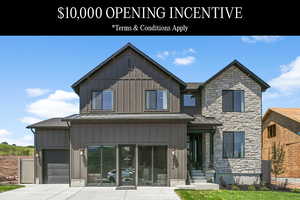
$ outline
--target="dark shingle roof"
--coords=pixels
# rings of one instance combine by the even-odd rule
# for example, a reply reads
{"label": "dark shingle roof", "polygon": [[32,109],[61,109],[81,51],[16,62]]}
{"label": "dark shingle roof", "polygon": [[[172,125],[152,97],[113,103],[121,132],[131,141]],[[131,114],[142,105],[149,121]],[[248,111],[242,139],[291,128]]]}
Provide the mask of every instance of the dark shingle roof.
{"label": "dark shingle roof", "polygon": [[262,87],[262,91],[264,91],[270,87],[270,85],[269,85],[264,81],[256,75],[246,67],[238,61],[236,60],[234,60],[221,70],[218,72],[213,76],[207,80],[204,84],[206,84],[217,77],[218,76],[233,65],[237,67],[246,74],[254,80]]}
{"label": "dark shingle roof", "polygon": [[63,118],[53,118],[45,120],[44,120],[34,124],[28,126],[25,128],[68,128],[67,122],[66,121],[62,121]]}
{"label": "dark shingle roof", "polygon": [[173,114],[156,114],[152,113],[154,114],[77,114],[66,117],[62,120],[68,121],[79,120],[191,120],[194,118],[189,115],[183,113]]}
{"label": "dark shingle roof", "polygon": [[187,83],[186,89],[189,90],[195,90],[200,89],[198,88],[204,84],[201,82],[187,82],[186,85]]}
{"label": "dark shingle roof", "polygon": [[210,125],[221,125],[223,124],[214,118],[212,117],[205,117],[201,115],[195,115],[195,117],[194,115],[195,119],[189,123],[194,124]]}

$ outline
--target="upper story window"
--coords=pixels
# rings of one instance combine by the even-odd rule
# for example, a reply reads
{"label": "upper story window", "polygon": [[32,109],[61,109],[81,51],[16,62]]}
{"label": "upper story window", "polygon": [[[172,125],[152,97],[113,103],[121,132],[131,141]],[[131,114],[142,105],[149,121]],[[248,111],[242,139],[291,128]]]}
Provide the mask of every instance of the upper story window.
{"label": "upper story window", "polygon": [[168,109],[167,96],[167,90],[147,90],[145,91],[146,101],[146,110],[164,110]]}
{"label": "upper story window", "polygon": [[223,90],[222,93],[222,106],[223,112],[244,112],[244,91],[240,90]]}
{"label": "upper story window", "polygon": [[276,135],[276,125],[274,124],[268,127],[268,136],[269,138],[277,136]]}
{"label": "upper story window", "polygon": [[95,110],[104,110],[109,111],[113,110],[113,91],[111,90],[104,90],[100,91],[93,91],[92,94],[92,109]]}
{"label": "upper story window", "polygon": [[183,99],[183,103],[185,107],[191,107],[196,106],[196,99],[194,95],[190,94],[184,94]]}
{"label": "upper story window", "polygon": [[244,158],[245,156],[245,133],[243,132],[234,132],[230,131],[232,132],[223,132],[223,158]]}

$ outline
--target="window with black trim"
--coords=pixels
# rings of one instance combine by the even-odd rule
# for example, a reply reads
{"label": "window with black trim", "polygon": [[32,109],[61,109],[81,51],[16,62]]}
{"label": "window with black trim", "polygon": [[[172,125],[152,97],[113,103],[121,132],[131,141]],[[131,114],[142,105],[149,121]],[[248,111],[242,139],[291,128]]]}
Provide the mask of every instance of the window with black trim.
{"label": "window with black trim", "polygon": [[183,97],[183,103],[185,107],[192,107],[196,106],[196,97],[194,95],[190,94],[184,94]]}
{"label": "window with black trim", "polygon": [[276,125],[274,124],[268,127],[268,136],[269,138],[277,136],[276,135]]}
{"label": "window with black trim", "polygon": [[245,133],[243,132],[226,131],[224,132],[223,133],[223,158],[244,158],[245,156]]}
{"label": "window with black trim", "polygon": [[222,93],[222,108],[223,112],[244,112],[244,91],[242,90],[223,90]]}
{"label": "window with black trim", "polygon": [[92,94],[92,109],[95,110],[102,110],[109,111],[113,110],[113,91],[111,90],[104,90],[100,91],[93,91]]}
{"label": "window with black trim", "polygon": [[145,106],[146,110],[167,110],[168,108],[168,103],[167,90],[146,90],[145,92],[146,100],[146,104]]}

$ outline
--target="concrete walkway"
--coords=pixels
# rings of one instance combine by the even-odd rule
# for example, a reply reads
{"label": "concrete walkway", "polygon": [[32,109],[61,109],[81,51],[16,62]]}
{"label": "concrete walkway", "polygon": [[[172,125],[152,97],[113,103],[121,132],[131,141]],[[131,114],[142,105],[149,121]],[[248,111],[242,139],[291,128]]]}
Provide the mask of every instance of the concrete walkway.
{"label": "concrete walkway", "polygon": [[110,187],[74,187],[70,188],[68,185],[52,184],[40,184],[35,185],[25,185],[27,187],[5,192],[0,193],[0,200],[64,200],[85,200],[83,199],[92,200],[155,200],[181,200],[175,193],[173,188],[167,187],[140,187],[136,190],[116,190]]}

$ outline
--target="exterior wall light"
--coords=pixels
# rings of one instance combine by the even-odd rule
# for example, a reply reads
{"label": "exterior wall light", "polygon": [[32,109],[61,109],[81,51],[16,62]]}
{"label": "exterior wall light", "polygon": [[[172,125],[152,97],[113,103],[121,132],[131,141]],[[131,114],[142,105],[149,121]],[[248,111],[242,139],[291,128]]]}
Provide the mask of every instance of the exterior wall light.
{"label": "exterior wall light", "polygon": [[175,150],[172,150],[172,155],[175,156]]}
{"label": "exterior wall light", "polygon": [[80,155],[83,156],[84,154],[84,149],[81,149],[80,151]]}
{"label": "exterior wall light", "polygon": [[39,153],[36,153],[35,156],[37,158],[39,158]]}

